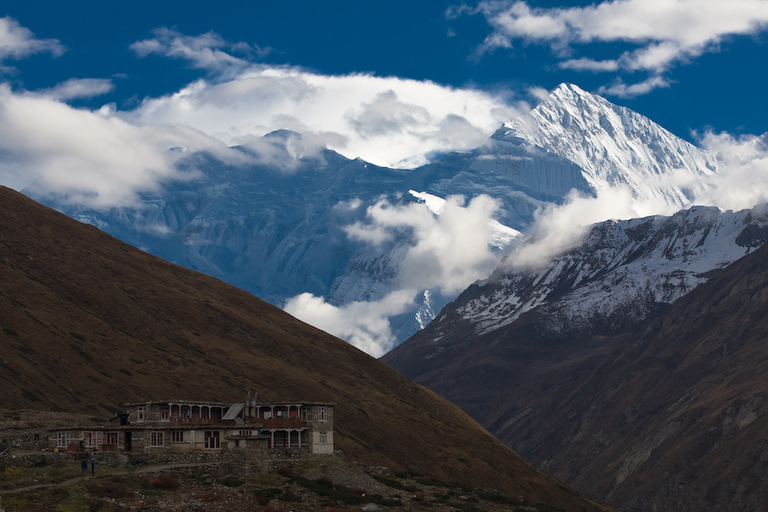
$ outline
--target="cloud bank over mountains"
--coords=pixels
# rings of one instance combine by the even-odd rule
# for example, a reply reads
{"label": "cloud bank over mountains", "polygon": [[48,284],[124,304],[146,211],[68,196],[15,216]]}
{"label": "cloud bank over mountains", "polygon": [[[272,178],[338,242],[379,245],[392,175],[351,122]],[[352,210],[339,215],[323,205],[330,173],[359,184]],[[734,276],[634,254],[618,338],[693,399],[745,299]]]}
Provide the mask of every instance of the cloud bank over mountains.
{"label": "cloud bank over mountains", "polygon": [[[208,71],[209,76],[194,82],[175,93],[162,97],[145,99],[134,111],[113,113],[138,124],[180,124],[196,128],[230,145],[246,143],[254,138],[278,129],[287,129],[324,139],[328,147],[351,158],[358,157],[381,166],[412,168],[426,163],[431,154],[475,148],[503,122],[528,106],[513,106],[500,96],[477,90],[451,88],[430,82],[360,74],[329,76],[295,67],[257,64],[231,55],[223,50],[243,48],[245,43],[231,44],[210,33],[192,38],[167,29],[157,29],[154,38],[135,43],[132,47],[139,57],[155,54],[186,60],[189,65]],[[248,48],[251,53],[260,51]]]}

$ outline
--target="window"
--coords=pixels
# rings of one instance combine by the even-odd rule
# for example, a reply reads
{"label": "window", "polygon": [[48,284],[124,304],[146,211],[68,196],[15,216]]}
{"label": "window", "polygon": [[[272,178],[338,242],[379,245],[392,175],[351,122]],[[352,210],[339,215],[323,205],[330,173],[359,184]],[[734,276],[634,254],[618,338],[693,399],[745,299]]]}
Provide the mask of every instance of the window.
{"label": "window", "polygon": [[318,407],[318,421],[323,422],[327,422],[327,407],[321,406],[323,407]]}
{"label": "window", "polygon": [[58,432],[57,435],[57,447],[60,448],[64,448],[68,447],[70,438],[70,433],[68,432]]}
{"label": "window", "polygon": [[106,435],[106,444],[116,446],[118,443],[118,433],[116,432],[107,432]]}
{"label": "window", "polygon": [[322,444],[326,444],[327,442],[327,433],[325,432],[319,432],[319,443]]}
{"label": "window", "polygon": [[220,431],[205,431],[204,438],[205,436],[205,449],[220,449]]}
{"label": "window", "polygon": [[169,406],[167,405],[162,405],[161,408],[161,420],[168,421],[170,416],[169,411]]}
{"label": "window", "polygon": [[146,409],[144,406],[141,406],[137,407],[137,422],[144,422]]}
{"label": "window", "polygon": [[174,430],[170,432],[170,442],[173,443],[183,443],[184,441],[184,432],[181,430]]}
{"label": "window", "polygon": [[94,446],[94,437],[92,432],[83,432],[83,444],[85,448],[93,448]]}
{"label": "window", "polygon": [[240,436],[250,437],[251,435],[251,431],[249,430],[240,430],[239,433]]}
{"label": "window", "polygon": [[150,447],[164,447],[164,432],[158,431],[153,431],[150,435]]}

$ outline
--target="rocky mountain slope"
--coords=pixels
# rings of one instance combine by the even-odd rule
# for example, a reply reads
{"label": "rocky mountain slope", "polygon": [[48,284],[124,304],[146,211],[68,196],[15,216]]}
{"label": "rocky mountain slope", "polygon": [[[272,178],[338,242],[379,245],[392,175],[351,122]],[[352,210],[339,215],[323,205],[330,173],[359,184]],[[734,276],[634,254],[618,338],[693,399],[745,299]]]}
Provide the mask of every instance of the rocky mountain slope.
{"label": "rocky mountain slope", "polygon": [[27,408],[108,415],[122,402],[180,397],[202,400],[237,400],[256,390],[263,399],[334,400],[337,448],[344,450],[346,461],[439,477],[445,481],[458,481],[566,510],[606,510],[522,460],[456,407],[346,343],[293,318],[273,306],[216,279],[186,269],[141,252],[95,228],[74,221],[8,189],[0,188],[0,403],[7,408]]}
{"label": "rocky mountain slope", "polygon": [[[336,306],[379,300],[402,284],[398,278],[405,252],[416,243],[412,234],[403,233],[386,243],[372,246],[350,238],[344,228],[365,220],[368,208],[385,197],[393,204],[409,203],[415,198],[408,190],[443,198],[459,194],[468,199],[484,194],[498,200],[499,208],[494,218],[510,235],[529,226],[540,206],[562,203],[571,191],[593,196],[600,189],[625,186],[638,198],[654,201],[661,210],[685,206],[717,164],[711,156],[670,134],[644,117],[570,85],[562,85],[531,113],[506,124],[483,146],[472,152],[449,154],[422,168],[411,170],[381,168],[359,160],[349,160],[329,150],[317,151],[303,142],[299,133],[275,132],[253,146],[238,148],[242,155],[236,164],[202,152],[181,157],[179,168],[189,171],[187,180],[168,182],[160,192],[142,195],[136,205],[98,210],[33,188],[27,192],[37,200],[162,258],[219,278],[282,307],[289,298],[308,291]],[[439,282],[422,291],[407,311],[392,320],[395,339],[400,342],[426,324],[456,294],[442,290]]]}
{"label": "rocky mountain slope", "polygon": [[694,208],[672,216],[596,225],[581,245],[539,270],[497,272],[492,278],[467,290],[428,327],[382,359],[462,407],[509,446],[571,484],[586,489],[622,510],[761,510],[768,493],[765,436],[768,429],[765,374],[766,334],[768,256],[765,206],[743,212],[722,212],[707,208]]}
{"label": "rocky mountain slope", "polygon": [[[626,330],[689,292],[725,267],[764,244],[768,238],[768,206],[764,205],[750,210],[724,212],[715,207],[694,207],[669,217],[659,216],[623,221],[607,221],[594,226],[580,244],[548,263],[534,268],[516,268],[514,251],[489,278],[474,284],[441,313],[430,328],[429,352],[409,362],[417,366],[435,354],[449,349],[453,342],[472,343],[472,337],[492,332],[511,324],[527,313],[538,317],[537,324],[543,336],[557,338],[587,334],[609,334]],[[471,333],[471,337],[458,339],[447,334],[458,329]]]}

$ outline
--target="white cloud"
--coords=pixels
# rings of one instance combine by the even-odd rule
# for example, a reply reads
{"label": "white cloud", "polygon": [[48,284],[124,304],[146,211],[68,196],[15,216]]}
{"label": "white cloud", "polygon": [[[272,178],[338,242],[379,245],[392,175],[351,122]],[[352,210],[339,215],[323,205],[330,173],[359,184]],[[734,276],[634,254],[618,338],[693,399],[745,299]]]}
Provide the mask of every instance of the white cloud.
{"label": "white cloud", "polygon": [[[482,13],[493,29],[479,49],[484,52],[500,48],[511,48],[517,40],[550,45],[561,60],[560,67],[573,70],[600,72],[647,72],[653,75],[660,75],[675,65],[719,49],[719,45],[728,37],[755,34],[768,29],[768,0],[732,0],[728,2],[717,0],[611,0],[583,7],[559,7],[547,8],[531,7],[528,2],[512,0],[487,0],[479,3],[476,9],[465,8],[452,11],[451,15]],[[636,49],[605,60],[595,60],[588,58],[570,58],[575,46],[584,44],[617,42],[635,45]],[[630,87],[618,90],[627,94],[643,94],[653,89],[646,86]]]}
{"label": "white cloud", "polygon": [[504,264],[509,267],[520,268],[538,267],[545,264],[577,244],[592,224],[610,219],[624,219],[639,218],[656,214],[670,214],[674,213],[669,205],[665,211],[656,202],[640,202],[627,187],[618,187],[600,190],[595,197],[582,196],[573,190],[563,205],[549,205],[538,210],[535,214],[534,224],[528,231],[526,235],[504,259]]}
{"label": "white cloud", "polygon": [[378,301],[356,302],[338,308],[311,294],[303,294],[289,300],[283,309],[296,317],[345,339],[359,348],[377,357],[391,349],[395,341],[390,328],[389,317],[403,313],[413,305],[415,296],[425,289],[437,290],[449,294],[457,293],[475,281],[488,275],[498,263],[498,256],[491,252],[489,245],[492,235],[492,217],[498,207],[497,202],[488,196],[476,196],[465,206],[463,198],[455,196],[447,199],[436,214],[425,204],[413,203],[393,205],[384,199],[368,208],[366,222],[347,226],[348,236],[383,248],[392,249],[392,241],[410,237],[411,244],[401,255],[398,274],[391,282],[391,291]]}
{"label": "white cloud", "polygon": [[427,162],[430,155],[442,152],[471,149],[483,143],[502,123],[515,115],[518,111],[501,97],[480,91],[447,87],[430,82],[358,74],[334,76],[319,75],[296,68],[252,65],[236,76],[217,81],[199,80],[171,95],[144,100],[136,110],[117,113],[128,121],[142,125],[177,124],[193,127],[230,145],[246,143],[274,130],[289,129],[326,140],[327,146],[351,158],[359,157],[375,164],[396,167],[415,167]]}
{"label": "white cloud", "polygon": [[38,39],[34,35],[28,28],[22,26],[15,20],[7,16],[0,19],[0,61],[7,59],[20,59],[38,53],[50,53],[54,56],[60,56],[65,50],[58,40],[54,39]]}
{"label": "white cloud", "polygon": [[560,67],[564,69],[568,69],[578,71],[592,71],[596,72],[617,71],[619,68],[619,64],[617,60],[607,60],[599,61],[588,58],[582,58],[578,59],[572,59],[561,62]]}
{"label": "white cloud", "polygon": [[380,357],[393,348],[395,340],[391,332],[389,317],[403,313],[413,302],[415,293],[406,290],[392,292],[379,301],[363,302],[355,302],[339,307],[329,304],[322,298],[306,293],[294,297],[285,304],[284,311],[312,325],[346,340],[356,347],[375,357]]}
{"label": "white cloud", "polygon": [[55,100],[64,101],[75,99],[90,98],[109,93],[114,89],[114,85],[110,79],[75,79],[73,78],[59,84],[50,89],[38,91],[38,93]]}
{"label": "white cloud", "polygon": [[703,191],[697,201],[703,204],[719,206],[720,208],[737,210],[752,207],[759,203],[768,202],[768,133],[762,136],[746,135],[738,137],[725,133],[706,132],[699,140],[700,145],[717,156],[720,166],[717,174],[709,178],[709,188]]}
{"label": "white cloud", "polygon": [[169,148],[182,145],[200,148],[216,147],[218,143],[198,132],[183,127],[155,126],[138,127],[116,118],[106,117],[87,110],[75,109],[48,96],[29,93],[13,93],[7,84],[0,84],[0,152],[3,156],[3,164],[0,168],[0,182],[20,187],[31,185],[40,193],[55,193],[72,202],[97,206],[112,206],[132,203],[138,191],[156,189],[162,180],[182,177],[174,167]]}
{"label": "white cloud", "polygon": [[[209,32],[198,36],[188,36],[164,27],[153,31],[154,37],[133,43],[130,47],[139,57],[145,57],[151,54],[156,54],[172,58],[187,60],[195,67],[219,74],[230,75],[235,75],[250,65],[250,58],[265,56],[271,50],[262,48],[244,42],[232,43],[226,41],[219,35],[213,32]],[[226,51],[244,54],[245,58],[237,58]]]}
{"label": "white cloud", "polygon": [[408,233],[413,241],[413,246],[409,247],[400,265],[400,271],[396,282],[400,287],[415,290],[438,289],[447,294],[461,291],[475,280],[484,276],[491,271],[497,261],[488,244],[492,237],[491,228],[492,218],[498,207],[497,201],[485,195],[474,197],[465,207],[462,196],[450,196],[445,202],[440,215],[436,215],[423,204],[415,203],[393,205],[384,199],[368,208],[366,222],[353,224],[346,229],[349,236],[376,245],[381,245],[393,239],[400,233]]}
{"label": "white cloud", "polygon": [[612,85],[607,86],[603,86],[598,90],[598,94],[605,95],[610,95],[627,98],[646,94],[655,89],[660,88],[666,88],[670,86],[670,82],[662,76],[655,75],[641,82],[632,84],[626,84],[618,78]]}

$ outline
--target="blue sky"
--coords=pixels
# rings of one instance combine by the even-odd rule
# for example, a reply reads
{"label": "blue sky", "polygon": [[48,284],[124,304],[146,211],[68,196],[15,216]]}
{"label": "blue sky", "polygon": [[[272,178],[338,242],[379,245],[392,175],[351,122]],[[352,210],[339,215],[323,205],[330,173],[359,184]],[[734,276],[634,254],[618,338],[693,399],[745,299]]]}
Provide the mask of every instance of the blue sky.
{"label": "blue sky", "polygon": [[[99,182],[110,183],[108,191],[86,190],[82,197],[96,195],[104,204],[119,200],[119,189],[149,187],[175,172],[162,154],[171,144],[195,149],[242,144],[280,127],[303,132],[312,142],[383,165],[415,167],[444,152],[477,147],[504,121],[534,106],[549,89],[568,81],[646,115],[679,136],[700,145],[709,131],[739,143],[768,132],[764,87],[768,66],[768,0],[615,0],[598,3],[582,2],[495,0],[360,3],[348,1],[236,2],[215,5],[192,2],[135,0],[129,4],[9,0],[0,14],[0,101],[5,107],[0,127],[7,140],[0,144],[0,182],[18,188],[35,179],[66,190],[76,185],[56,174],[75,172],[78,180],[85,180],[85,171],[117,165],[112,177],[99,176]],[[131,166],[114,156],[129,151],[128,142],[137,150]],[[51,140],[48,148],[31,138]]]}

